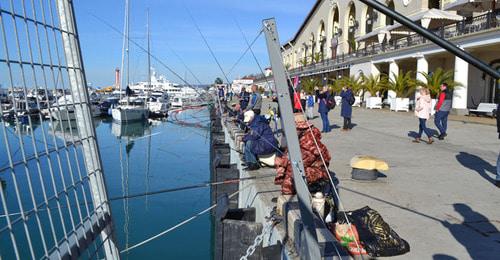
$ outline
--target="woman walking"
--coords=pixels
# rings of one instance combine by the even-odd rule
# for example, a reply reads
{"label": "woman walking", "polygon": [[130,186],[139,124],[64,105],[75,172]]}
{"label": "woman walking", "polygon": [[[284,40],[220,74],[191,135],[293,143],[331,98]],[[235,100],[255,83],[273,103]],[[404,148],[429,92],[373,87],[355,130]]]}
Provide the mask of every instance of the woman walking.
{"label": "woman walking", "polygon": [[330,109],[328,106],[327,101],[329,97],[330,94],[328,90],[328,87],[325,86],[318,96],[319,100],[319,107],[318,111],[321,117],[323,125],[323,128],[322,133],[325,133],[330,132],[330,126],[328,117],[328,113]]}
{"label": "woman walking", "polygon": [[341,98],[342,96],[341,107],[341,115],[344,119],[344,121],[342,131],[347,131],[351,130],[352,105],[354,103],[353,101],[354,97],[352,92],[350,88],[344,86],[340,94]]}
{"label": "woman walking", "polygon": [[428,139],[427,144],[433,144],[432,134],[429,128],[426,127],[426,122],[429,118],[431,113],[431,99],[428,88],[420,88],[420,96],[416,102],[415,114],[419,120],[419,131],[417,137],[412,141],[415,143],[420,143],[423,131],[427,135]]}

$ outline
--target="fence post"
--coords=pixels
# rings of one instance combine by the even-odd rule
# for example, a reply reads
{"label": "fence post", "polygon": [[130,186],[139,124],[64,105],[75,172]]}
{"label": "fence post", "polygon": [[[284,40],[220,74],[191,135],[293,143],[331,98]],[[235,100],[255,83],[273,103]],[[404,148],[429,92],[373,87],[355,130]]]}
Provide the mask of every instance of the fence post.
{"label": "fence post", "polygon": [[[95,211],[98,217],[103,219],[107,215],[111,215],[103,173],[96,135],[91,113],[90,104],[80,47],[74,14],[74,10],[72,0],[57,0],[57,9],[62,31],[62,41],[68,69],[69,82],[73,97],[77,127],[82,141],[82,149],[86,168],[89,179],[91,194]],[[106,259],[119,259],[119,253],[114,240],[111,221],[109,221],[101,233],[101,237]]]}

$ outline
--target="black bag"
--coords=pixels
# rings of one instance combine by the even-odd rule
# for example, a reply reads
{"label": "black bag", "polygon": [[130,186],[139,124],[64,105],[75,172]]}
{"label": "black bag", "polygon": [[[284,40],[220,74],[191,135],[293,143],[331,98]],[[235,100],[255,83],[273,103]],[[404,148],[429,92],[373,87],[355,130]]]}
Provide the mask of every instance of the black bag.
{"label": "black bag", "polygon": [[326,103],[327,107],[331,110],[335,108],[336,104],[335,97],[332,95],[328,95],[328,97],[326,99]]}
{"label": "black bag", "polygon": [[355,99],[354,94],[351,93],[351,94],[348,100],[349,105],[351,105],[351,106],[355,103]]}
{"label": "black bag", "polygon": [[[349,220],[353,225],[355,225],[360,239],[363,246],[367,252],[371,257],[383,257],[401,255],[410,251],[410,245],[403,239],[386,223],[378,212],[367,206],[360,209],[346,213]],[[337,218],[339,222],[345,222],[345,217],[343,212],[339,212]]]}

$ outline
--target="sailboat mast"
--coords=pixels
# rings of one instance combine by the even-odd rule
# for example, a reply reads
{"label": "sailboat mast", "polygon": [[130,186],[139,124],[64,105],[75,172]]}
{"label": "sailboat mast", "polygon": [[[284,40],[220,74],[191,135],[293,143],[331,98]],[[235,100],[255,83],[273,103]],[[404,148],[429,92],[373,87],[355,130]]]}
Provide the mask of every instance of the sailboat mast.
{"label": "sailboat mast", "polygon": [[119,89],[119,94],[121,100],[122,98],[122,94],[124,78],[125,54],[127,48],[128,30],[128,15],[129,9],[128,11],[129,5],[129,0],[126,0],[125,3],[124,25],[123,32],[124,30],[123,37],[122,49],[121,66],[121,73],[120,77],[122,78],[120,81]]}
{"label": "sailboat mast", "polygon": [[[129,41],[130,35],[129,36],[130,30],[130,24],[129,26],[130,19],[129,21],[130,13],[130,4],[129,0],[126,0],[127,4],[126,22],[127,26],[126,31],[126,50],[127,64],[126,68],[127,70],[127,74],[126,78],[127,86],[128,87],[130,83],[130,69],[129,71],[130,65],[129,67],[130,61],[129,51],[130,45],[130,39]],[[128,98],[127,101],[128,103]]]}
{"label": "sailboat mast", "polygon": [[150,40],[149,17],[149,7],[147,10],[147,55],[148,73],[148,90],[147,97],[149,98],[150,93],[151,89],[151,68],[150,49]]}

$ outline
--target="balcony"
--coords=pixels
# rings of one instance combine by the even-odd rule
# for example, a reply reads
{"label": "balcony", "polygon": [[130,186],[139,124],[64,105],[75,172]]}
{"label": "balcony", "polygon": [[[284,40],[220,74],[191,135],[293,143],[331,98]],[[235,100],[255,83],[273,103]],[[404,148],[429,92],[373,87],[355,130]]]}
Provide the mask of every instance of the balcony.
{"label": "balcony", "polygon": [[[335,59],[325,59],[321,62],[299,67],[289,70],[290,75],[300,74],[303,75],[309,75],[329,72],[335,70],[344,68],[349,66],[349,64],[358,59],[383,53],[386,53],[429,43],[427,39],[415,33],[401,38],[391,40],[388,42],[373,44],[357,50],[355,52],[338,54]],[[500,9],[478,16],[469,18],[452,24],[436,28],[431,31],[443,38],[448,39],[464,36],[500,27]]]}

